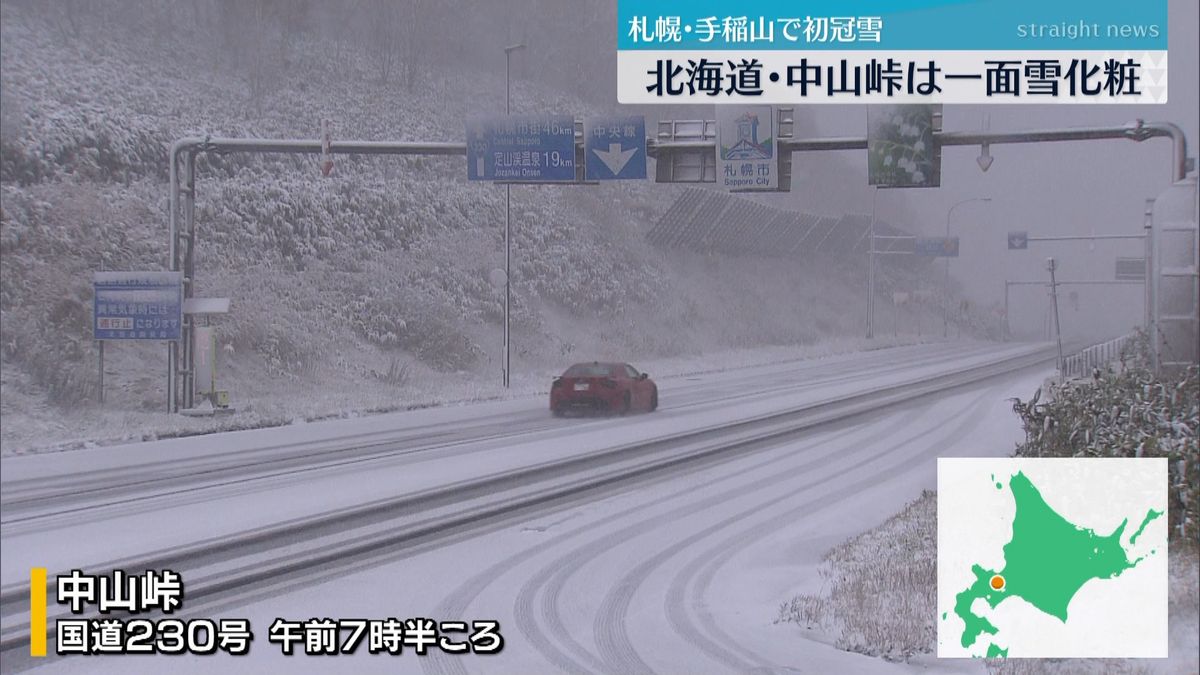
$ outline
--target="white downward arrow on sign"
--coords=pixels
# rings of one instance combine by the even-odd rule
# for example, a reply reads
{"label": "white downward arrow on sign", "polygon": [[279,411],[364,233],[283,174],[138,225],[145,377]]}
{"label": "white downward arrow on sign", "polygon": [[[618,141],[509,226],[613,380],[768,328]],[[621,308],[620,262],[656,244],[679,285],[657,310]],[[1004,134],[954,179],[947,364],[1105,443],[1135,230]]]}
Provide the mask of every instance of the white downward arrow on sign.
{"label": "white downward arrow on sign", "polygon": [[983,143],[981,150],[981,155],[977,159],[977,163],[983,172],[986,172],[990,167],[992,165],[993,159],[990,155],[989,148],[989,144]]}
{"label": "white downward arrow on sign", "polygon": [[594,148],[593,151],[597,156],[614,175],[618,175],[629,160],[637,151],[637,147],[631,148],[623,151],[620,143],[610,143],[608,151],[604,151]]}

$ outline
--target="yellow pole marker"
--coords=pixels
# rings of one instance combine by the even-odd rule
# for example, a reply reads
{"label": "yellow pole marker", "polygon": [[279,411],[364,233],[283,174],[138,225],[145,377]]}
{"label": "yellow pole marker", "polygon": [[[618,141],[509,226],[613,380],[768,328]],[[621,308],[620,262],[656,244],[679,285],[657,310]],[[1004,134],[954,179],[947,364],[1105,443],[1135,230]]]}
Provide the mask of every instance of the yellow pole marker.
{"label": "yellow pole marker", "polygon": [[47,568],[31,568],[30,585],[30,657],[46,657],[47,627],[46,609],[47,591]]}

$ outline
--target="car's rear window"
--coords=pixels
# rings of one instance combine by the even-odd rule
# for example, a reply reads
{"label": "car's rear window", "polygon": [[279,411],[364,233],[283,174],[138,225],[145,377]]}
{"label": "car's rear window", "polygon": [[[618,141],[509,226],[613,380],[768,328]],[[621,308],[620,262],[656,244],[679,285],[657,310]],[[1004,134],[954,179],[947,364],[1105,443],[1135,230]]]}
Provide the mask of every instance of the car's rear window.
{"label": "car's rear window", "polygon": [[604,364],[577,364],[570,367],[564,374],[565,377],[608,377],[611,373],[611,366]]}

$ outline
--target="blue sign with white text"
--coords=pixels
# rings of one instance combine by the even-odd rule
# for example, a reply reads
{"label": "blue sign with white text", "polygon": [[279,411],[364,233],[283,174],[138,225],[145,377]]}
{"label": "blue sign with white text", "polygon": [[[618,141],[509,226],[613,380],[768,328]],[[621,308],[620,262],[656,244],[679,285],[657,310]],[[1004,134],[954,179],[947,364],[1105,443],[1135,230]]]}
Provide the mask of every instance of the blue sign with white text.
{"label": "blue sign with white text", "polygon": [[95,272],[94,277],[94,340],[177,340],[181,339],[182,313],[182,272]]}
{"label": "blue sign with white text", "polygon": [[467,159],[469,180],[512,182],[572,182],[576,181],[574,119],[571,115],[540,115],[528,116],[473,117],[467,121]]}
{"label": "blue sign with white text", "polygon": [[643,179],[647,178],[645,121],[643,116],[622,116],[616,117],[591,118],[585,121],[585,132],[586,176],[588,180]]}
{"label": "blue sign with white text", "polygon": [[916,255],[924,256],[945,257],[958,257],[959,249],[959,237],[953,237],[948,238],[942,237],[934,237],[930,238],[922,237],[917,237],[915,244],[915,251]]}

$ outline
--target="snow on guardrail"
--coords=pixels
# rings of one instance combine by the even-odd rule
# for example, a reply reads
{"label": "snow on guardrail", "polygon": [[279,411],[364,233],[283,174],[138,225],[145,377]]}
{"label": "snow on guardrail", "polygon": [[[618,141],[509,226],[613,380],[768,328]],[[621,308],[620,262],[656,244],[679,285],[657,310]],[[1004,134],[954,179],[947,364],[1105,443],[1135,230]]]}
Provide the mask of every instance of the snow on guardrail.
{"label": "snow on guardrail", "polygon": [[1133,339],[1134,334],[1128,334],[1111,340],[1088,347],[1077,353],[1065,358],[1061,375],[1066,379],[1089,376],[1093,371],[1121,358],[1126,345]]}

